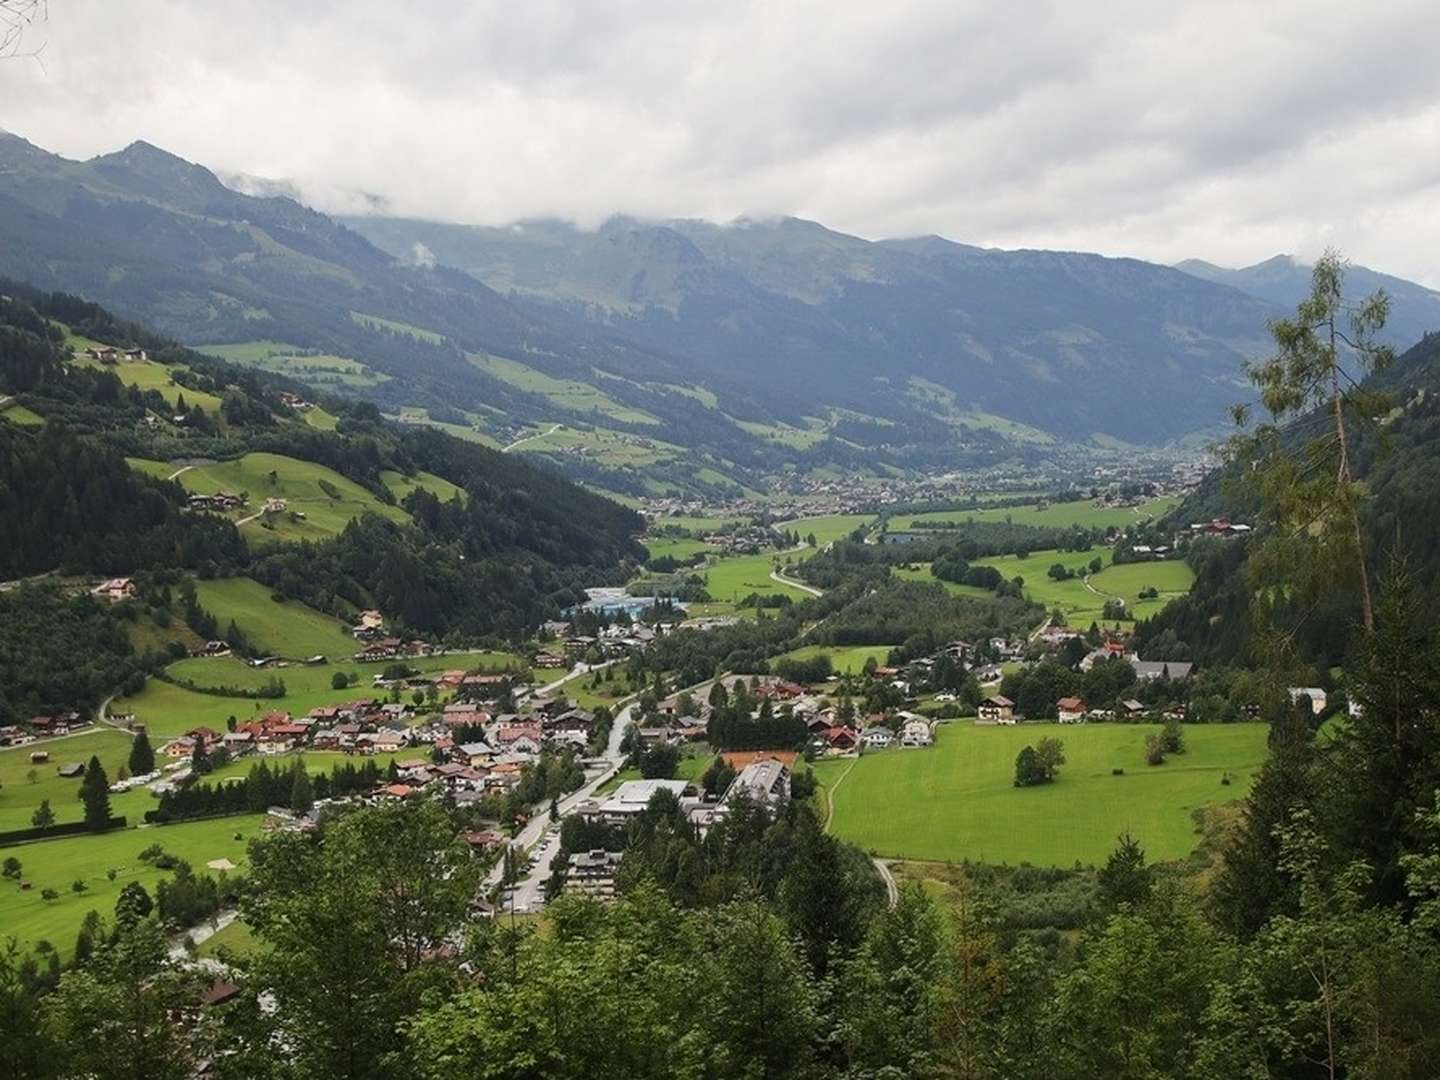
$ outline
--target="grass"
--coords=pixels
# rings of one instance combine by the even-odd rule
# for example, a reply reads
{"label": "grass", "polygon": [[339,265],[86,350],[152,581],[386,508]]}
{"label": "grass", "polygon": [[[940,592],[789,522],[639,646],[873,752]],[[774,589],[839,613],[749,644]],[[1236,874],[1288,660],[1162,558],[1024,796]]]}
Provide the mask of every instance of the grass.
{"label": "grass", "polygon": [[847,514],[804,518],[778,523],[775,527],[782,531],[793,531],[798,533],[802,539],[813,533],[820,547],[848,536],[857,528],[867,526],[875,521],[875,515],[863,514]]}
{"label": "grass", "polygon": [[773,580],[769,576],[773,568],[774,554],[766,552],[761,554],[720,559],[703,572],[708,593],[717,601],[738,601],[753,593],[764,595],[787,595],[797,602],[810,598],[803,591]]}
{"label": "grass", "polygon": [[99,361],[83,356],[78,350],[89,345],[88,339],[75,338],[72,343],[77,349],[74,364],[114,372],[123,384],[135,386],[143,390],[157,390],[173,409],[183,393],[187,409],[197,405],[205,412],[213,414],[220,412],[221,399],[213,394],[180,386],[172,380],[175,371],[188,370],[181,365],[165,365],[152,360],[125,360],[115,365],[104,365]]}
{"label": "grass", "polygon": [[1038,505],[987,509],[972,509],[932,512],[897,518],[892,527],[898,530],[914,527],[922,529],[929,525],[972,521],[983,522],[1010,522],[1017,525],[1058,528],[1078,525],[1088,528],[1119,527],[1158,517],[1176,505],[1179,498],[1169,496],[1150,500],[1134,508],[1115,508],[1099,506],[1087,501],[1051,504],[1042,508]]}
{"label": "grass", "polygon": [[[191,863],[197,874],[214,873],[205,866],[212,859],[227,858],[241,870],[246,863],[248,839],[257,832],[263,816],[251,814],[50,840],[9,847],[4,853],[21,859],[23,876],[33,887],[23,891],[10,881],[0,882],[0,924],[25,947],[47,939],[67,958],[72,954],[75,936],[86,913],[94,909],[109,918],[122,887],[139,880],[153,896],[157,882],[171,875],[137,859],[139,852],[157,842],[169,852]],[[70,884],[79,878],[89,885],[83,894],[72,893]],[[53,902],[42,899],[41,890],[53,887],[61,896]],[[111,868],[117,871],[114,882],[106,876]]]}
{"label": "grass", "polygon": [[[830,790],[834,811],[831,827],[837,835],[879,855],[910,859],[1066,866],[1104,862],[1119,832],[1128,831],[1140,841],[1151,860],[1177,859],[1189,853],[1196,843],[1192,811],[1201,806],[1243,797],[1266,755],[1266,727],[1259,724],[1186,726],[1187,752],[1156,768],[1144,764],[1143,747],[1150,725],[1120,725],[983,727],[961,722],[940,727],[935,747],[916,751],[887,750],[852,761],[823,761],[814,766],[818,780]],[[1055,783],[1027,788],[1012,787],[1014,760],[1020,749],[1048,734],[1063,740],[1067,761]],[[1234,777],[1229,787],[1220,783],[1226,772]]]}
{"label": "grass", "polygon": [[235,954],[243,954],[251,952],[260,947],[260,943],[249,926],[241,920],[237,919],[209,937],[198,946],[197,955],[202,958],[217,958],[223,950]]}
{"label": "grass", "polygon": [[[236,659],[181,660],[169,670],[186,676],[203,686],[260,686],[273,675],[286,683],[286,694],[279,698],[229,697],[203,693],[151,678],[139,694],[119,701],[115,710],[134,713],[137,722],[145,724],[157,751],[162,742],[200,725],[223,732],[231,715],[241,722],[276,709],[300,716],[317,707],[386,696],[371,686],[371,676],[383,670],[383,665],[344,663],[313,667],[295,665],[256,672]],[[427,672],[480,667],[495,670],[523,663],[518,657],[495,653],[465,653],[408,660],[409,666]],[[357,684],[341,690],[332,689],[330,681],[336,671],[359,674]]]}
{"label": "grass", "polygon": [[668,526],[674,526],[686,531],[702,533],[714,532],[729,526],[743,526],[749,523],[747,518],[707,516],[677,516],[656,517],[652,523],[656,529]]}
{"label": "grass", "polygon": [[356,642],[340,620],[316,611],[297,601],[276,602],[268,588],[249,578],[197,580],[196,587],[200,605],[215,616],[223,629],[232,619],[258,649],[295,660],[323,654],[333,660],[352,656],[359,649]]}
{"label": "grass", "polygon": [[433,344],[439,344],[445,340],[442,334],[402,322],[351,310],[350,317],[354,322],[369,329],[406,335]]}
{"label": "grass", "polygon": [[492,375],[522,390],[542,395],[559,408],[572,412],[584,414],[598,413],[616,420],[635,423],[659,423],[655,417],[640,410],[625,406],[594,386],[581,381],[554,377],[519,362],[486,354],[471,354],[469,358],[471,363]]}
{"label": "grass", "polygon": [[38,426],[43,425],[45,419],[24,405],[13,404],[0,411],[0,418],[21,426]]}
{"label": "grass", "polygon": [[167,479],[176,471],[176,467],[167,462],[135,457],[126,457],[127,464],[134,470],[159,479]]}
{"label": "grass", "polygon": [[430,492],[443,502],[447,502],[456,497],[465,498],[464,490],[454,483],[436,475],[425,471],[419,471],[412,477],[393,470],[386,470],[381,473],[382,481],[399,503],[415,489],[423,489]]}
{"label": "grass", "polygon": [[868,660],[873,658],[878,666],[886,665],[889,653],[896,646],[888,645],[874,645],[843,647],[832,647],[813,645],[801,647],[784,654],[781,658],[808,660],[822,655],[830,658],[833,671],[838,674],[860,674]]}
{"label": "grass", "polygon": [[[698,782],[713,759],[713,755],[708,754],[682,757],[678,763],[675,779]],[[638,768],[627,768],[620,771],[611,779],[597,789],[597,795],[604,795],[614,791],[624,782],[643,779]]]}
{"label": "grass", "polygon": [[650,558],[654,559],[669,556],[683,562],[697,554],[708,553],[715,550],[704,542],[699,540],[660,537],[656,538],[647,538],[644,543]]}
{"label": "grass", "polygon": [[[267,497],[286,498],[289,512],[246,523],[242,530],[250,541],[263,543],[303,539],[318,540],[336,536],[353,519],[366,512],[374,512],[400,523],[410,520],[402,509],[384,504],[373,493],[331,469],[315,463],[270,453],[249,453],[236,460],[195,467],[176,477],[188,491],[206,494],[228,491],[248,494],[250,502],[244,513],[231,516],[248,518],[259,511]],[[297,511],[306,515],[302,521],[294,517]]]}
{"label": "grass", "polygon": [[235,363],[289,376],[312,386],[328,387],[373,388],[390,377],[351,358],[329,354],[321,354],[290,344],[267,340],[197,346],[197,351],[220,357]]}
{"label": "grass", "polygon": [[[1113,565],[1111,550],[1099,548],[1086,552],[1063,552],[1051,549],[1032,553],[1023,559],[1011,555],[979,559],[975,564],[997,567],[1006,579],[1023,578],[1025,596],[1051,610],[1059,607],[1072,625],[1087,625],[1092,621],[1102,621],[1105,600],[1113,595],[1126,601],[1126,621],[1151,617],[1170,601],[1189,591],[1195,575],[1188,565],[1181,560]],[[903,579],[934,581],[928,564],[920,563],[911,568],[897,567],[894,574]],[[942,582],[953,595],[981,597],[990,595],[989,591],[978,587]],[[1050,578],[1047,571],[1056,563],[1076,572],[1077,576],[1060,582]],[[1085,585],[1084,576],[1096,556],[1106,565],[1090,578],[1090,589]],[[1138,593],[1149,586],[1158,589],[1159,597],[1141,601]]]}
{"label": "grass", "polygon": [[[43,799],[49,799],[59,825],[83,820],[83,808],[78,798],[80,779],[63,779],[57,775],[60,765],[72,762],[87,763],[92,755],[97,755],[111,780],[128,757],[131,739],[128,734],[103,725],[82,735],[38,742],[31,745],[0,750],[0,830],[30,828],[32,815]],[[47,763],[31,764],[31,751],[47,751],[51,757]],[[119,806],[119,797],[112,795],[112,808],[115,814],[129,814],[129,805]],[[37,777],[33,783],[28,778],[32,769]]]}

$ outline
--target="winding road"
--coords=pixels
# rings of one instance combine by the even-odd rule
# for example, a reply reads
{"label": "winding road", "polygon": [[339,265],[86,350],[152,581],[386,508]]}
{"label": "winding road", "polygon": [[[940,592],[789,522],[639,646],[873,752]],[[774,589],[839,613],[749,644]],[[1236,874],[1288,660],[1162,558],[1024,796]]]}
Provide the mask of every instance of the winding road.
{"label": "winding road", "polygon": [[529,441],[546,437],[555,433],[564,426],[560,423],[554,423],[548,431],[526,436],[513,442],[502,449],[502,452],[508,452],[521,445]]}

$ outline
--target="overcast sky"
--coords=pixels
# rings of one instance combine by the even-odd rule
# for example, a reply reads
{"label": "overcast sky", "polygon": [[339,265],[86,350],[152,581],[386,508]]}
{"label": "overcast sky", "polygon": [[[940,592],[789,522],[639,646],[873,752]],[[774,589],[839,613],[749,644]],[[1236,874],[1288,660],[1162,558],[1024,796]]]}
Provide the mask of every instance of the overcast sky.
{"label": "overcast sky", "polygon": [[349,191],[384,195],[394,213],[487,224],[550,215],[592,224],[617,211],[649,217],[792,213],[867,237],[934,233],[977,244],[1085,249],[1172,262],[1192,255],[1236,266],[1286,251],[1309,257],[1333,243],[1359,262],[1440,286],[1440,1],[1374,0],[1364,3],[1113,0],[969,3],[964,0],[826,0],[814,3],[658,0],[380,3],[49,0],[49,18],[24,39],[41,57],[0,60],[0,126],[69,157],[89,157],[142,138],[218,170],[292,179],[318,208],[344,210]]}

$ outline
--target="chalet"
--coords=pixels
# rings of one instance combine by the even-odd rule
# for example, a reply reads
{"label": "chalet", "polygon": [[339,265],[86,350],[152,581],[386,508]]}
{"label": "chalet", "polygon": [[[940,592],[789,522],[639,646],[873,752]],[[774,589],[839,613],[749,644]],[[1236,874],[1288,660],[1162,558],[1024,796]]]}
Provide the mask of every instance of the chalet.
{"label": "chalet", "polygon": [[1129,718],[1136,718],[1144,715],[1146,708],[1140,701],[1132,698],[1120,702],[1119,709],[1120,715]]}
{"label": "chalet", "polygon": [[457,747],[454,752],[472,767],[488,764],[496,757],[496,750],[484,742],[471,742]]}
{"label": "chalet", "polygon": [[895,741],[894,734],[889,728],[879,725],[867,727],[861,734],[860,743],[865,749],[878,750],[889,748]]}
{"label": "chalet", "polygon": [[944,648],[944,654],[955,660],[968,661],[975,653],[975,643],[960,640],[949,642]]}
{"label": "chalet", "polygon": [[191,757],[195,750],[197,740],[189,736],[181,736],[167,742],[160,751],[164,756],[174,759],[181,759]]}
{"label": "chalet", "polygon": [[922,718],[917,717],[906,721],[900,735],[900,746],[906,748],[928,747],[932,745],[934,741],[933,732],[931,724]]}
{"label": "chalet", "polygon": [[83,777],[85,770],[85,765],[82,763],[75,762],[61,765],[57,770],[57,774],[62,778],[67,779],[74,779]]}
{"label": "chalet", "polygon": [[543,737],[543,727],[539,724],[508,724],[502,723],[495,730],[493,740],[497,748],[515,750],[518,743],[528,743],[531,753],[538,753]]}
{"label": "chalet", "polygon": [[232,755],[239,755],[254,750],[256,734],[252,731],[238,730],[228,733],[222,738],[222,743]]}
{"label": "chalet", "polygon": [[853,751],[858,744],[858,735],[852,728],[841,726],[832,726],[822,731],[822,737],[829,748],[838,752],[846,752]]}
{"label": "chalet", "polygon": [[463,682],[465,675],[464,670],[449,670],[442,673],[436,680],[436,685],[443,689],[449,689],[453,690],[459,687]]}
{"label": "chalet", "polygon": [[125,577],[108,579],[91,589],[91,595],[108,602],[116,602],[133,598],[138,594],[132,579]]}
{"label": "chalet", "polygon": [[390,731],[385,731],[377,734],[375,740],[375,751],[382,753],[396,753],[408,746],[408,737],[400,732]]}
{"label": "chalet", "polygon": [[504,844],[505,840],[502,834],[494,830],[481,830],[477,831],[471,831],[460,834],[460,838],[473,852],[484,853],[499,847]]}
{"label": "chalet", "polygon": [[267,497],[262,508],[262,513],[267,515],[283,513],[288,510],[288,500],[283,497]]}
{"label": "chalet", "polygon": [[1086,720],[1087,706],[1083,699],[1078,697],[1063,697],[1056,702],[1057,718],[1060,723],[1082,723]]}
{"label": "chalet", "polygon": [[795,751],[771,750],[759,750],[755,751],[729,751],[721,755],[723,761],[738,773],[751,764],[761,760],[773,759],[793,770],[795,763],[799,758],[799,754]]}
{"label": "chalet", "polygon": [[87,357],[108,365],[118,364],[120,356],[120,350],[112,346],[103,346],[95,347],[85,348],[84,353]]}
{"label": "chalet", "polygon": [[1016,719],[1013,701],[1003,695],[995,694],[987,697],[979,703],[977,712],[979,720],[986,723],[1007,724],[1016,724]]}
{"label": "chalet", "polygon": [[417,793],[418,789],[407,784],[399,783],[383,785],[375,794],[382,799],[407,799]]}

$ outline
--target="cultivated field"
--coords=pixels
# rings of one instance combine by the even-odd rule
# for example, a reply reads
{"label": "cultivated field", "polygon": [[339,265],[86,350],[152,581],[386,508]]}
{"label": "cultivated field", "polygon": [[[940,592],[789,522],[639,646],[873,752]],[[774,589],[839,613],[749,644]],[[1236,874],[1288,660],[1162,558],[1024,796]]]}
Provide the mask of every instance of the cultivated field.
{"label": "cultivated field", "polygon": [[[1152,860],[1183,858],[1196,843],[1191,812],[1199,806],[1243,797],[1266,754],[1266,726],[1258,724],[1189,725],[1184,729],[1188,751],[1155,768],[1144,764],[1143,741],[1156,728],[1148,725],[1022,725],[1018,727],[982,727],[963,721],[941,726],[934,748],[884,751],[857,759],[817,762],[816,773],[833,805],[832,831],[876,854],[906,859],[1070,866],[1077,862],[1099,865],[1113,848],[1116,835],[1127,830],[1141,842]],[[1021,748],[1047,735],[1063,739],[1067,761],[1055,782],[1035,787],[1013,788],[1014,759]]]}

